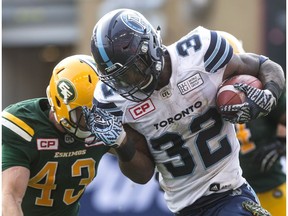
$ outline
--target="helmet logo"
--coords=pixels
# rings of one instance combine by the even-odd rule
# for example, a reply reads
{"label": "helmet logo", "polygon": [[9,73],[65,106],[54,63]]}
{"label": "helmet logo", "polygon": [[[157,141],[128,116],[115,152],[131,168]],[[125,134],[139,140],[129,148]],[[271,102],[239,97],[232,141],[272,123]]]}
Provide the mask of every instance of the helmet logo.
{"label": "helmet logo", "polygon": [[60,80],[57,85],[57,91],[61,98],[63,98],[65,104],[68,104],[69,101],[73,101],[74,100],[76,96],[75,89],[72,83],[68,80]]}
{"label": "helmet logo", "polygon": [[147,34],[151,32],[151,27],[149,23],[147,22],[145,18],[139,15],[132,14],[129,14],[125,13],[121,15],[121,18],[124,24],[131,29],[139,33],[146,34],[147,32]]}

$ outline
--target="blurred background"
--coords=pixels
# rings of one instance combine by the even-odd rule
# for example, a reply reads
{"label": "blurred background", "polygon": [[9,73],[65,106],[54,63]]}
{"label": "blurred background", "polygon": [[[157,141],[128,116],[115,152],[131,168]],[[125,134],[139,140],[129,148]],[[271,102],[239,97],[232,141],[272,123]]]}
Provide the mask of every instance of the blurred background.
{"label": "blurred background", "polygon": [[[160,0],[147,0],[143,1],[129,0],[2,0],[2,109],[12,103],[22,100],[35,97],[45,97],[45,91],[48,84],[53,67],[62,59],[73,54],[90,54],[90,39],[93,28],[98,19],[108,11],[118,8],[128,8],[135,9],[144,14],[155,27],[161,26],[164,45],[169,45],[196,27],[200,25],[210,29],[226,31],[231,33],[243,42],[245,51],[266,55],[278,63],[286,70],[286,0],[280,0]],[[163,195],[154,179],[144,186],[135,184],[128,180],[121,174],[114,157],[106,156],[101,161],[97,177],[88,188],[81,202],[82,206],[80,216],[100,215],[154,215],[170,215],[163,199]]]}

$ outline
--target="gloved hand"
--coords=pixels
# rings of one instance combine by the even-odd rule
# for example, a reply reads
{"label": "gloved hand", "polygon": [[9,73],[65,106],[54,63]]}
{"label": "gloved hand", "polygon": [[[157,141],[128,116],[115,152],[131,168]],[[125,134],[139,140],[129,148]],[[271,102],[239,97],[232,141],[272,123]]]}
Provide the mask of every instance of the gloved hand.
{"label": "gloved hand", "polygon": [[259,165],[261,173],[262,172],[266,172],[270,170],[271,168],[280,157],[286,155],[286,145],[277,140],[277,141],[268,145],[266,145],[258,150],[255,154],[254,158],[254,162]]}
{"label": "gloved hand", "polygon": [[[223,119],[230,122],[234,124],[238,123],[241,124],[249,122],[251,119],[249,103],[247,102],[246,102],[242,104],[230,105],[221,106],[220,108],[221,114]],[[231,113],[236,113],[232,115]]]}
{"label": "gloved hand", "polygon": [[253,216],[272,216],[269,212],[260,205],[257,203],[251,200],[247,200],[247,201],[242,202],[242,207],[246,210],[252,213]]}
{"label": "gloved hand", "polygon": [[97,106],[93,106],[91,110],[85,106],[83,106],[83,112],[87,126],[87,127],[96,138],[104,142],[105,145],[112,147],[116,147],[116,148],[120,146],[126,136],[126,133],[121,123],[115,116],[104,110],[96,107]]}
{"label": "gloved hand", "polygon": [[[276,105],[277,101],[275,97],[268,89],[262,90],[248,85],[244,83],[236,83],[238,84],[234,84],[234,89],[235,88],[243,92],[244,92],[247,97],[247,102],[246,102],[242,104],[232,105],[228,105],[220,107],[220,111],[224,113],[223,116],[224,119],[231,122],[232,123],[245,123],[251,120],[251,119],[255,119],[262,116],[266,116]],[[237,114],[232,116],[230,115],[225,115],[225,112],[237,112]]]}

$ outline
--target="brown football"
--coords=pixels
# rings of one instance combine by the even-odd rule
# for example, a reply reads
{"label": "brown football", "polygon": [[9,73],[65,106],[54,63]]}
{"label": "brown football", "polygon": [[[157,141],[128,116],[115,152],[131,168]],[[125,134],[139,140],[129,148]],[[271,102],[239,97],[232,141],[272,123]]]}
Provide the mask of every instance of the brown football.
{"label": "brown football", "polygon": [[236,75],[222,82],[218,89],[217,94],[216,100],[216,104],[219,109],[220,106],[227,105],[232,105],[244,103],[246,101],[246,97],[245,93],[236,89],[235,89],[233,85],[237,83],[245,83],[248,85],[261,89],[263,88],[261,81],[256,77],[249,75]]}

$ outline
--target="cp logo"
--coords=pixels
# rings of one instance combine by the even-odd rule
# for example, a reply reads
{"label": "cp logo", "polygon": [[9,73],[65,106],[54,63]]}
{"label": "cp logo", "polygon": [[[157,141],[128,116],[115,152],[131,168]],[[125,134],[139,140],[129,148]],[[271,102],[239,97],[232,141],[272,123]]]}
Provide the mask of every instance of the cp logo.
{"label": "cp logo", "polygon": [[37,146],[38,150],[57,150],[59,145],[59,143],[58,139],[54,138],[40,138],[38,139],[37,140]]}
{"label": "cp logo", "polygon": [[135,120],[149,113],[154,110],[155,110],[155,107],[152,102],[151,99],[149,99],[129,109],[130,114],[132,115],[133,119],[135,119]]}

